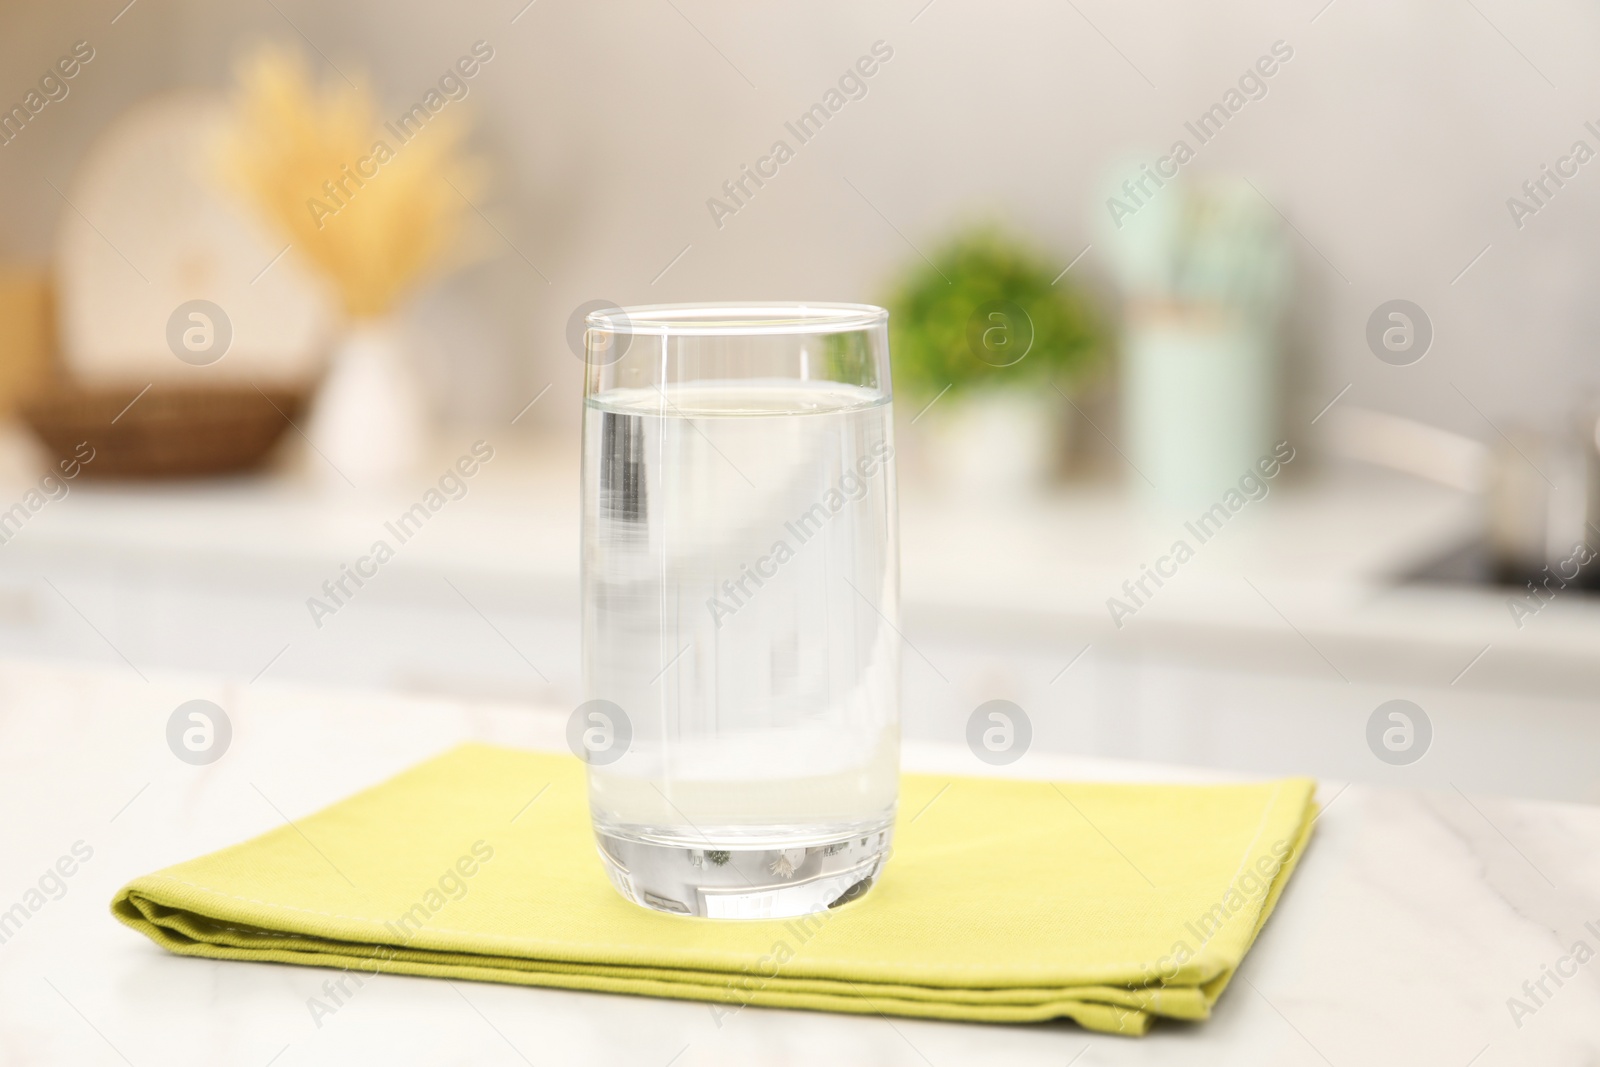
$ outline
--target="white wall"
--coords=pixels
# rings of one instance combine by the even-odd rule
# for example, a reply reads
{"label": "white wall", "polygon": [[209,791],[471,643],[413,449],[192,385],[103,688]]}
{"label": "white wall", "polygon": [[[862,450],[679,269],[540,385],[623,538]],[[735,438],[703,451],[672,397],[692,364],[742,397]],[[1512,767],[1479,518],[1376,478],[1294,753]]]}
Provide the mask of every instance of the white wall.
{"label": "white wall", "polygon": [[[686,0],[578,4],[539,0],[511,24],[524,0],[331,4],[296,0],[218,6],[196,0],[140,0],[111,25],[124,0],[91,4],[7,5],[0,17],[0,100],[13,100],[76,38],[89,38],[99,53],[65,99],[0,154],[0,256],[40,260],[62,204],[43,179],[63,183],[99,127],[143,93],[168,85],[225,83],[232,56],[258,35],[312,43],[346,71],[368,70],[392,106],[413,100],[477,38],[491,42],[497,56],[473,86],[484,144],[500,170],[485,212],[549,282],[484,226],[479,234],[495,254],[425,298],[417,311],[450,411],[459,417],[509,416],[548,381],[558,383],[537,418],[573,425],[580,369],[561,341],[565,319],[579,302],[762,298],[873,299],[887,274],[960,217],[996,213],[1030,232],[1065,265],[1092,237],[1092,192],[1109,160],[1163,148],[1278,38],[1296,54],[1192,166],[1248,174],[1296,226],[1300,289],[1292,324],[1294,417],[1304,421],[1349,382],[1348,401],[1415,415],[1487,438],[1492,433],[1452,384],[1497,423],[1544,420],[1570,403],[1576,384],[1599,381],[1589,349],[1600,161],[1591,164],[1519,232],[1504,200],[1581,137],[1600,148],[1581,123],[1600,117],[1592,43],[1600,33],[1600,11],[1578,2],[1355,0],[1197,4],[1175,1],[975,4],[961,0],[738,5]],[[863,100],[851,103],[720,231],[704,202],[880,38],[895,49]],[[1393,296],[1420,302],[1438,331],[1432,353],[1408,369],[1379,364],[1362,341],[1369,311]],[[1076,270],[1103,283],[1105,265],[1092,250]],[[1452,279],[1488,244],[1491,249],[1456,284]]]}

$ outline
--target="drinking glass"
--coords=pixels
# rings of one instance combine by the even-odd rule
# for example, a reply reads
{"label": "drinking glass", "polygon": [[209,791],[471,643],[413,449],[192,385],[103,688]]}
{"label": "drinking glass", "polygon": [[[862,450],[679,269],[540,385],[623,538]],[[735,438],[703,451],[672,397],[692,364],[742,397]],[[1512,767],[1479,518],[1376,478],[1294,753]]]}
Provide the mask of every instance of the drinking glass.
{"label": "drinking glass", "polygon": [[596,311],[587,317],[582,489],[582,652],[585,699],[569,723],[569,740],[587,763],[590,806],[600,854],[615,888],[631,901],[661,911],[716,918],[767,918],[809,913],[855,899],[871,888],[888,854],[897,799],[899,730],[898,540],[886,311],[866,305],[653,305]]}

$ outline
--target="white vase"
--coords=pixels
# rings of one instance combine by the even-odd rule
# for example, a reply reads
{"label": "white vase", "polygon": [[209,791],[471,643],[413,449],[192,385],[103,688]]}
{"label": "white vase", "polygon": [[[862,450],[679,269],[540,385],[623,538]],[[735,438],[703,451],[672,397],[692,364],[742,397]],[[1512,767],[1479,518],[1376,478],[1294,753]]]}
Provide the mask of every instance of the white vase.
{"label": "white vase", "polygon": [[314,474],[324,482],[350,485],[359,490],[384,490],[395,486],[415,471],[430,444],[431,428],[423,388],[402,344],[400,332],[392,320],[361,320],[352,325],[334,351],[327,374],[315,398],[307,436],[316,454],[309,458]]}
{"label": "white vase", "polygon": [[1069,409],[1047,385],[1040,389],[1010,388],[979,390],[946,398],[932,408],[918,421],[926,426],[923,436],[935,483],[963,497],[991,500],[1023,499],[1044,492],[1062,461]]}

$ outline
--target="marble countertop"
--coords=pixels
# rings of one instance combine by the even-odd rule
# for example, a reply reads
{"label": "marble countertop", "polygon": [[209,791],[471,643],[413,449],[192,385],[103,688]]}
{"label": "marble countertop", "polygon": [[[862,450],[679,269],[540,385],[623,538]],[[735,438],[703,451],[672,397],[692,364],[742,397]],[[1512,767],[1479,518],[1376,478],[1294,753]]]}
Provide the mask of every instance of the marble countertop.
{"label": "marble countertop", "polygon": [[[719,1023],[703,1004],[388,976],[371,981],[319,1026],[306,1007],[328,973],[317,969],[185,959],[168,955],[109,917],[111,894],[130,877],[240,840],[306,814],[464,739],[559,749],[565,716],[528,707],[308,688],[265,679],[250,685],[154,672],[143,682],[124,670],[0,662],[0,910],[29,898],[40,905],[0,945],[0,1061],[8,1065],[185,1064],[297,1067],[303,1064],[627,1064],[633,1067],[814,1063],[939,1067],[992,1063],[1087,1067],[1127,1064],[1411,1065],[1576,1067],[1600,1061],[1600,944],[1600,808],[1479,795],[1324,783],[1314,841],[1273,917],[1209,1022],[1160,1025],[1144,1040],[1091,1035],[1071,1025],[985,1026],[749,1008]],[[165,723],[178,704],[201,697],[226,708],[234,731],[227,753],[207,767],[182,763],[166,748]],[[1081,759],[1032,751],[1006,771],[1024,777],[1214,780],[1217,774],[1164,766]],[[911,743],[904,757],[910,769],[969,774],[988,771],[962,748]],[[76,853],[70,878],[46,879],[49,896],[26,897],[50,868]]]}

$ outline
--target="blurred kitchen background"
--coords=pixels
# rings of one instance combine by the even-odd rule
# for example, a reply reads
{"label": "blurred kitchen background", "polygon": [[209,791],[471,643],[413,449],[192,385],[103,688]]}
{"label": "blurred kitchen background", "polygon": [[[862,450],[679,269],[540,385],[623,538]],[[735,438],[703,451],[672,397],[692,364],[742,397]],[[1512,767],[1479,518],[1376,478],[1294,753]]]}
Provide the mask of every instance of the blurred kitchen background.
{"label": "blurred kitchen background", "polygon": [[[1600,79],[1589,54],[1600,12],[1578,3],[1109,3],[712,5],[697,0],[344,3],[111,0],[0,11],[0,647],[0,655],[86,663],[92,671],[230,677],[241,687],[303,684],[379,687],[567,709],[578,703],[578,435],[583,311],[612,304],[767,299],[887,303],[893,313],[900,444],[906,735],[958,744],[978,703],[1004,697],[1026,710],[1039,748],[1242,770],[1600,801],[1600,600],[1587,562],[1600,546],[1600,375],[1591,344],[1598,327]],[[388,527],[420,502],[427,512],[397,537]],[[394,557],[361,564],[381,538]]]}

